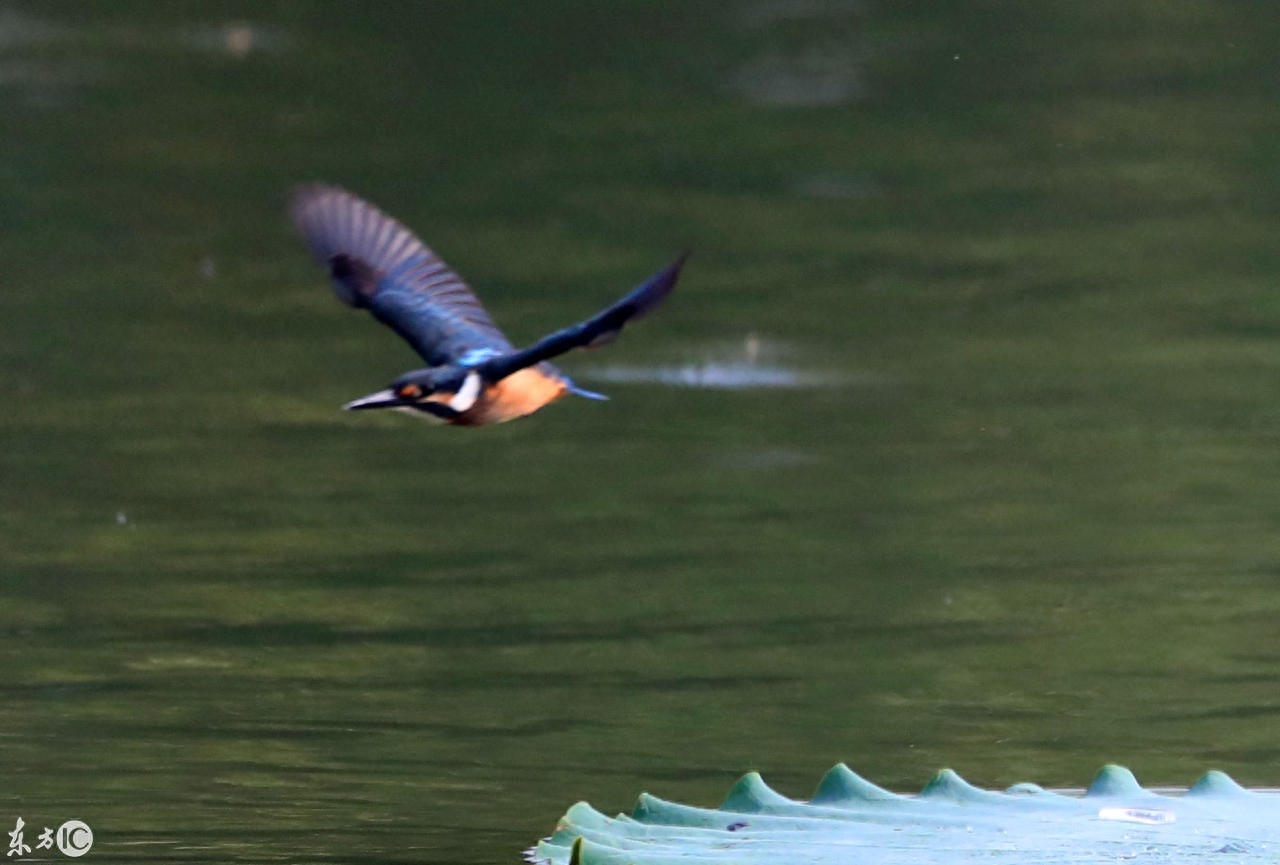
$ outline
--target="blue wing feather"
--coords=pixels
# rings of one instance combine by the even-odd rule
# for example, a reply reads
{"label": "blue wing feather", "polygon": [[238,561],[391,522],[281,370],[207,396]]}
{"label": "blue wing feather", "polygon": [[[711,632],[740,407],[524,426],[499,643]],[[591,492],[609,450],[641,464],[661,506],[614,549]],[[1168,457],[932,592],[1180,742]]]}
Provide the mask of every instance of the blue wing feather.
{"label": "blue wing feather", "polygon": [[322,184],[300,186],[294,193],[291,212],[315,259],[330,269],[335,293],[348,305],[366,309],[403,338],[431,365],[455,362],[469,351],[488,349],[502,354],[513,349],[466,283],[408,229],[369,203],[342,189]]}
{"label": "blue wing feather", "polygon": [[545,365],[547,360],[577,348],[593,348],[605,345],[614,340],[627,323],[642,317],[662,302],[673,290],[689,253],[687,252],[623,297],[587,320],[548,335],[525,349],[505,353],[483,362],[479,367],[490,381],[498,381],[524,368],[537,364]]}

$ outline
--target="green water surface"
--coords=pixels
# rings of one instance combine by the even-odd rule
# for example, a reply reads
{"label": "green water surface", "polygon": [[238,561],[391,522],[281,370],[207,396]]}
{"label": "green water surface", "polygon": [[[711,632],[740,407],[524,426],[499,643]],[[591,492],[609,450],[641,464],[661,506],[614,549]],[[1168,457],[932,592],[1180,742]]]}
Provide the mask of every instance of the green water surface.
{"label": "green water surface", "polygon": [[[1025,780],[1079,787],[1107,760],[1129,765],[1146,785],[1185,784],[1214,767],[1247,784],[1280,784],[1280,290],[1280,7],[1226,0],[875,2],[871,0],[306,2],[0,1],[0,831],[84,819],[96,832],[89,862],[512,862],[578,798],[607,811],[628,808],[639,791],[709,806],[747,769],[796,797],[837,760],[889,789],[916,790],[942,765],[987,788]],[[671,302],[604,352],[565,357],[564,368],[611,402],[567,401],[509,426],[463,431],[337,408],[416,364],[394,335],[338,304],[287,223],[287,189],[309,179],[342,183],[405,220],[470,280],[517,344],[609,302],[687,246],[696,251]],[[804,374],[803,386],[726,389],[607,379],[611,366],[656,370],[744,361]]]}

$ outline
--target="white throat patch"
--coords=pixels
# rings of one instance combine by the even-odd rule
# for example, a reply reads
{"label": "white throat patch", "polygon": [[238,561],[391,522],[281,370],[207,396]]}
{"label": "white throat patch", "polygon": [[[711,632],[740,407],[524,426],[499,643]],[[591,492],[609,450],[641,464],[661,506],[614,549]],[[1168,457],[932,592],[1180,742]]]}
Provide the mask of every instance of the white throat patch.
{"label": "white throat patch", "polygon": [[481,375],[474,371],[469,371],[459,391],[447,402],[450,408],[459,413],[464,413],[474,405],[480,394],[482,387]]}

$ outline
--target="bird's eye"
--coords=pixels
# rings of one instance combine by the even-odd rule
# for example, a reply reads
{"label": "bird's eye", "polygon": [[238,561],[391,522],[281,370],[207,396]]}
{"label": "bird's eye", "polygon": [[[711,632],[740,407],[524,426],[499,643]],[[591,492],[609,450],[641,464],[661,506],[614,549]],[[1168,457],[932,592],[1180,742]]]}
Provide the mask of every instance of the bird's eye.
{"label": "bird's eye", "polygon": [[412,400],[416,400],[420,398],[423,392],[421,387],[415,384],[405,384],[398,389],[397,394],[401,399]]}

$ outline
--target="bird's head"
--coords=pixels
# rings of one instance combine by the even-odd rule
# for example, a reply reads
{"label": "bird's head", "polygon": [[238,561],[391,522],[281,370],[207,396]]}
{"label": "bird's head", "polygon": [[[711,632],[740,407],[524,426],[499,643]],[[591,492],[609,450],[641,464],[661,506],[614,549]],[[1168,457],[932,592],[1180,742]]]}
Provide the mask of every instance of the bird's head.
{"label": "bird's head", "polygon": [[343,409],[356,410],[394,408],[444,422],[454,421],[473,406],[483,391],[484,383],[479,372],[463,367],[439,367],[415,370],[400,376],[389,387],[346,404]]}

